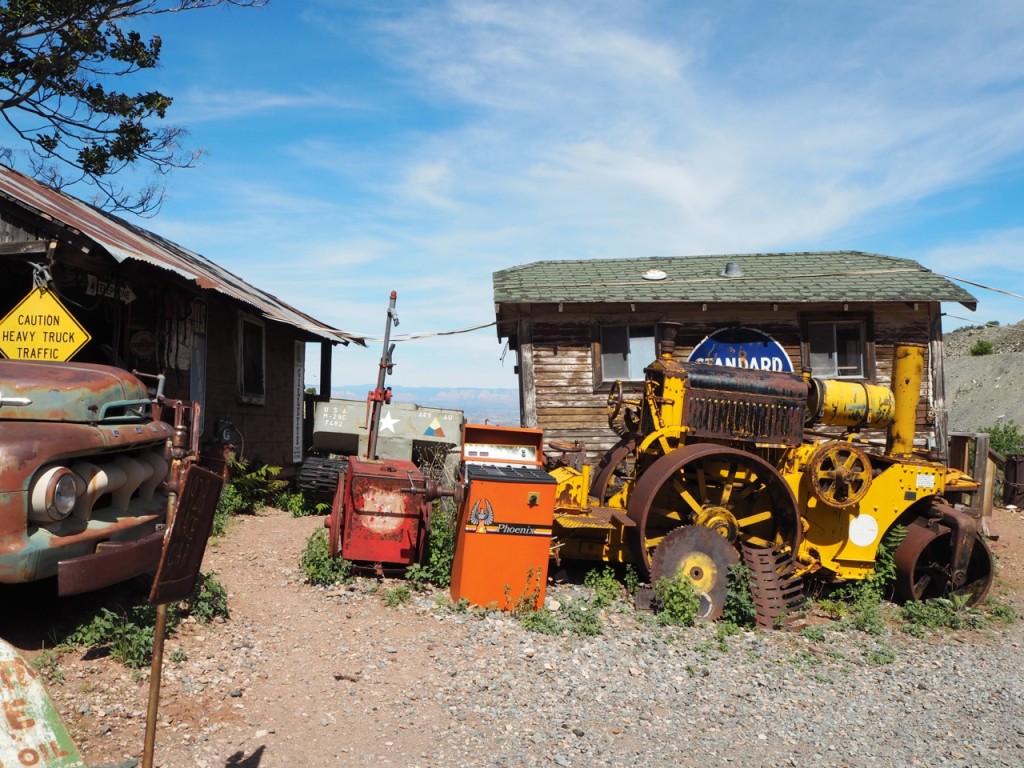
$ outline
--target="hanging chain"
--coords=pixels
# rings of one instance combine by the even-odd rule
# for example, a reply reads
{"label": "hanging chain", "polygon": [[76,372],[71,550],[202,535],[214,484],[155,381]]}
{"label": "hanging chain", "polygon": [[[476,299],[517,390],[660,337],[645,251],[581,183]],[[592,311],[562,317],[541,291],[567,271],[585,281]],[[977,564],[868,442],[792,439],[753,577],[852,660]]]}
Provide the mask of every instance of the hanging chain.
{"label": "hanging chain", "polygon": [[33,287],[43,290],[49,290],[53,282],[52,276],[46,264],[30,263],[33,269],[33,273],[32,277],[33,283]]}

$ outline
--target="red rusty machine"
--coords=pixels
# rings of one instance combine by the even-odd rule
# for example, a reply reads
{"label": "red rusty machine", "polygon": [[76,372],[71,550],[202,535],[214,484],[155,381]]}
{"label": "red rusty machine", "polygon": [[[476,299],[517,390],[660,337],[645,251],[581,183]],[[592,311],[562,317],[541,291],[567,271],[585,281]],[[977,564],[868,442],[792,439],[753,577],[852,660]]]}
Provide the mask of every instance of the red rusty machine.
{"label": "red rusty machine", "polygon": [[395,307],[397,294],[392,290],[388,309],[383,348],[376,388],[367,395],[367,427],[369,431],[366,454],[349,458],[346,474],[339,480],[330,515],[326,522],[329,532],[331,555],[343,557],[357,566],[383,573],[385,569],[397,569],[422,561],[432,500],[453,492],[439,490],[411,460],[377,458],[377,442],[383,406],[391,403],[391,387],[385,387],[385,377],[392,372],[394,344],[390,344],[390,329],[399,323]]}

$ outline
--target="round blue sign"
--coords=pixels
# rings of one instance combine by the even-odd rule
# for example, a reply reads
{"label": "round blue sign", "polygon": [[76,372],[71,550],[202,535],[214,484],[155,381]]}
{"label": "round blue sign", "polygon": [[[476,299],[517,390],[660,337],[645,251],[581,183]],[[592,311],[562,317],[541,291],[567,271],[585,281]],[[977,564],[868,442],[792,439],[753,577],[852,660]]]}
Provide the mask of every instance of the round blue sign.
{"label": "round blue sign", "polygon": [[758,330],[749,328],[725,328],[712,333],[694,347],[688,358],[689,362],[769,371],[792,372],[793,366],[784,348],[770,336]]}

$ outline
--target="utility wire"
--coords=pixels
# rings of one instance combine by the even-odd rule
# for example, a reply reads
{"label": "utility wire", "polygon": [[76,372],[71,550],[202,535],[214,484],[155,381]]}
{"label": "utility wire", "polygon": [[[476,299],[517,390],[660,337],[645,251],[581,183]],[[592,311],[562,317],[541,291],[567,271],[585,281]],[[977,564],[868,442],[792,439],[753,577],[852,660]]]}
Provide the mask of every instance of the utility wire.
{"label": "utility wire", "polygon": [[[445,331],[403,334],[390,337],[390,341],[397,342],[402,342],[411,341],[441,336],[447,336],[461,334],[495,326],[497,321],[487,323],[465,328]],[[364,340],[376,342],[383,341],[383,337],[368,336],[364,336]]]}
{"label": "utility wire", "polygon": [[997,288],[962,278],[940,273],[934,273],[940,276],[987,290],[995,292],[1019,299],[1024,299],[1024,295],[1017,294],[1003,289]]}

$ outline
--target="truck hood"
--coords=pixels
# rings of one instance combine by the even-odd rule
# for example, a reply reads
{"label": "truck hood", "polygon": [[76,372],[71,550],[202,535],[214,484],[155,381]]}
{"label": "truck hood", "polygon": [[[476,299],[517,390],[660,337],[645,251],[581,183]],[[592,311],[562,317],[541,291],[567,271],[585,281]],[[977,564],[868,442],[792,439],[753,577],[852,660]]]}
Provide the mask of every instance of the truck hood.
{"label": "truck hood", "polygon": [[144,384],[127,371],[109,366],[79,363],[34,362],[0,359],[0,420],[93,423],[103,421],[119,423],[148,420],[150,412],[149,396]]}

